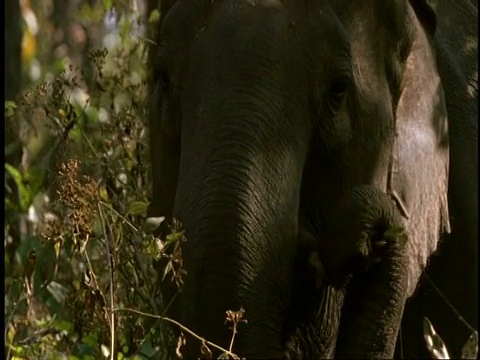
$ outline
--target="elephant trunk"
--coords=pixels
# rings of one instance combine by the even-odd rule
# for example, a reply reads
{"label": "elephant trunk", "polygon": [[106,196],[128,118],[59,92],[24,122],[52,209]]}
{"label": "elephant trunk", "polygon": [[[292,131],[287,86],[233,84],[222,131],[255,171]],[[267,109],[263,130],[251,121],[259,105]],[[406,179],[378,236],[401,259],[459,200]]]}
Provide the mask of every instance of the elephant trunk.
{"label": "elephant trunk", "polygon": [[398,332],[405,303],[408,283],[407,260],[405,234],[402,218],[391,198],[381,190],[371,185],[361,185],[347,192],[331,211],[327,227],[325,240],[320,246],[328,282],[337,288],[345,290],[345,296],[336,348],[336,358],[389,358],[393,357]]}
{"label": "elephant trunk", "polygon": [[[273,123],[256,117],[265,115],[262,109],[246,114],[245,108],[255,109],[256,105],[244,99],[243,107],[237,111],[231,100],[222,98],[221,105],[211,104],[214,110],[208,111],[203,107],[202,117],[194,120],[199,124],[208,117],[210,124],[207,129],[198,128],[198,132],[186,130],[182,135],[182,151],[174,211],[174,215],[182,224],[186,231],[186,241],[182,246],[183,265],[187,273],[184,285],[179,295],[177,311],[181,322],[206,339],[228,349],[232,338],[232,324],[225,323],[226,311],[244,309],[247,323],[240,322],[232,351],[248,358],[280,358],[282,353],[282,333],[291,294],[293,266],[295,257],[300,185],[303,164],[301,142],[287,140],[290,134],[257,125]],[[186,358],[200,356],[200,343],[187,338]],[[218,114],[224,105],[229,110]]]}
{"label": "elephant trunk", "polygon": [[353,279],[347,290],[347,295],[342,315],[342,322],[340,327],[336,357],[341,358],[355,358],[388,359],[394,356],[395,346],[406,299],[407,287],[407,274],[406,269],[407,263],[403,247],[396,243],[384,252],[382,263],[377,268],[373,268],[361,277]]}

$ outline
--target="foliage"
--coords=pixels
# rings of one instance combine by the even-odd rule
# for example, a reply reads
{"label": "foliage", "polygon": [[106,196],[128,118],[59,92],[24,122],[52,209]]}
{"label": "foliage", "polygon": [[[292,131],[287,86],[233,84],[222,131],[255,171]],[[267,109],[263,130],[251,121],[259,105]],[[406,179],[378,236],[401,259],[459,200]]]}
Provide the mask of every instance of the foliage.
{"label": "foliage", "polygon": [[[117,25],[119,29],[115,42],[108,47],[90,48],[81,65],[93,68],[93,76],[87,80],[84,71],[66,56],[42,67],[43,81],[31,83],[17,100],[4,103],[6,120],[22,125],[21,137],[14,143],[6,145],[6,150],[23,145],[28,160],[21,164],[5,164],[6,178],[12,178],[18,190],[18,199],[6,203],[6,245],[10,240],[10,222],[21,217],[23,221],[22,240],[13,250],[5,252],[5,276],[6,358],[24,358],[95,359],[105,357],[124,359],[164,358],[167,354],[165,344],[174,340],[171,334],[158,325],[159,320],[116,309],[131,308],[147,313],[162,314],[163,306],[154,265],[165,247],[160,240],[142,228],[149,202],[149,178],[147,146],[147,76],[145,64],[149,41],[131,33],[132,14],[123,14]],[[83,23],[103,20],[106,9],[83,7],[80,15]],[[48,35],[39,34],[39,45],[48,42]],[[37,57],[48,56],[38,49]]]}

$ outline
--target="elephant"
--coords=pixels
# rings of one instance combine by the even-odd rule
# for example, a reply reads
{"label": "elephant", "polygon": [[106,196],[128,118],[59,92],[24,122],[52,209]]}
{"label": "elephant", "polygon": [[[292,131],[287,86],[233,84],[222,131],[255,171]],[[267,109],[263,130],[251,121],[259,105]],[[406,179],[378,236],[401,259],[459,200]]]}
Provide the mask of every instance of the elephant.
{"label": "elephant", "polygon": [[[476,70],[463,63],[460,52],[451,55],[453,49],[449,7],[468,8],[466,1],[390,0],[238,0],[208,1],[162,0],[157,56],[154,65],[149,124],[152,171],[152,200],[148,215],[177,219],[183,224],[187,241],[181,245],[185,280],[168,314],[207,340],[228,348],[233,333],[225,324],[225,311],[243,308],[248,322],[239,324],[232,351],[245,358],[393,358],[400,326],[415,326],[429,299],[414,294],[424,271],[438,247],[459,241],[476,248],[476,195],[476,176],[466,175],[475,167],[473,149],[476,145],[476,77],[472,99],[460,99]],[[449,254],[439,254],[440,270],[431,269],[432,276],[440,278],[448,271]],[[183,354],[188,358],[199,356],[200,343],[189,337]],[[421,347],[401,331],[401,346],[416,351]],[[477,312],[477,305],[467,300],[456,304],[461,311]],[[462,264],[462,246],[455,245],[454,264]],[[165,303],[175,289],[164,283]],[[437,37],[446,39],[443,48]]]}

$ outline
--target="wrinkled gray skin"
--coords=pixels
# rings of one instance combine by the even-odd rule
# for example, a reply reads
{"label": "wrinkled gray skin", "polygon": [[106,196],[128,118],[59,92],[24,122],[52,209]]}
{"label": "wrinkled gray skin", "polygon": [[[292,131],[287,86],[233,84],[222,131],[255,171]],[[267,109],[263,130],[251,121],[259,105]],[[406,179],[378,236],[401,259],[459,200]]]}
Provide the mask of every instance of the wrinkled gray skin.
{"label": "wrinkled gray skin", "polygon": [[[336,342],[336,357],[345,358],[385,358],[391,356],[395,348],[396,334],[400,325],[404,301],[408,283],[406,241],[404,222],[392,199],[377,187],[363,185],[348,191],[333,207],[329,213],[321,243],[317,248],[321,262],[321,278],[325,281],[319,286],[329,286],[321,289],[320,311],[329,310],[328,314],[322,313],[317,317],[313,317],[307,312],[299,312],[289,315],[297,321],[288,325],[296,330],[287,345],[289,358],[314,358],[332,356],[333,346],[330,341]],[[290,306],[294,309],[301,309],[312,294],[304,293],[306,279],[296,279],[293,292],[295,297]],[[335,299],[336,312],[327,306],[328,297]],[[340,318],[342,326],[338,338],[335,334],[340,323]],[[302,272],[302,268],[296,267],[297,272],[309,274],[308,270]],[[318,337],[333,332],[335,333],[325,338]],[[342,307],[344,299],[347,305]]]}
{"label": "wrinkled gray skin", "polygon": [[[153,201],[149,214],[172,216],[183,222],[188,240],[182,247],[187,279],[170,315],[204,337],[227,348],[232,334],[224,323],[225,311],[245,308],[248,324],[241,324],[233,351],[249,358],[279,358],[288,352],[288,344],[299,342],[305,357],[391,357],[405,301],[413,292],[430,255],[435,251],[441,234],[449,230],[447,199],[449,141],[444,93],[436,65],[433,40],[437,16],[425,1],[375,0],[364,1],[248,0],[200,1],[180,0],[163,2],[158,61],[154,70],[158,82],[152,97],[151,134]],[[342,198],[348,198],[362,183],[374,186],[394,199],[409,241],[403,247],[392,241],[381,255],[385,260],[353,279],[348,287],[320,286],[317,276],[312,274],[312,263],[326,264],[325,278],[335,278],[333,269],[344,269],[348,264],[329,264],[329,257],[340,255],[334,241],[353,249],[359,244],[374,243],[374,239],[364,239],[365,230],[385,221],[396,226],[397,215],[385,219],[381,214],[394,214],[374,196],[365,198],[365,210],[380,208],[379,217],[359,228],[358,240],[330,237],[343,232],[329,223]],[[198,344],[188,338],[186,352],[188,357],[198,356]],[[352,227],[360,213],[339,226]],[[451,156],[464,171],[461,156]],[[368,328],[366,319],[375,319]]]}

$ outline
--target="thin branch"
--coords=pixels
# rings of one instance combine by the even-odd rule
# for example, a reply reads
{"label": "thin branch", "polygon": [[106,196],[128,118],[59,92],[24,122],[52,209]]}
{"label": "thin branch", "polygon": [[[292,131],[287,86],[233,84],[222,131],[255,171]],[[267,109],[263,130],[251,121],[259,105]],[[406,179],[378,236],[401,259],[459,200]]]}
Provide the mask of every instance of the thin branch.
{"label": "thin branch", "polygon": [[233,322],[233,328],[232,335],[229,347],[229,351],[232,352],[233,347],[235,338],[237,331],[237,323],[235,322]]}
{"label": "thin branch", "polygon": [[115,215],[122,219],[124,223],[125,223],[130,226],[133,230],[138,232],[140,230],[132,224],[126,217],[121,214],[115,209],[114,209],[112,205],[106,202],[100,200],[99,203],[104,206],[108,208],[111,211],[115,213]]}
{"label": "thin branch", "polygon": [[223,352],[224,353],[236,360],[240,360],[240,357],[229,350],[226,349],[209,341],[198,335],[188,328],[176,321],[167,317],[160,316],[147,313],[133,309],[127,308],[116,308],[113,310],[117,312],[121,311],[132,312],[141,315],[162,320],[168,322],[177,326],[184,331],[189,334],[203,343]]}

